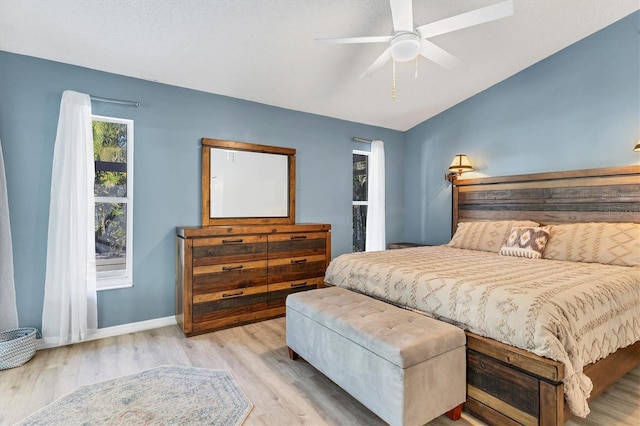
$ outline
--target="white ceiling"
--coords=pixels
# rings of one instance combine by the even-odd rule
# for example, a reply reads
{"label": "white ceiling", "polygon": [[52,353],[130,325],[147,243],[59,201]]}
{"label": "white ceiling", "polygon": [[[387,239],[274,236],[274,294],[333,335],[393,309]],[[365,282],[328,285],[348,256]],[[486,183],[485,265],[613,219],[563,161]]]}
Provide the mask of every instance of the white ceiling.
{"label": "white ceiling", "polygon": [[[462,60],[463,64],[453,70],[446,70],[423,58],[418,61],[418,80],[414,79],[414,62],[397,65],[397,96],[394,102],[391,97],[391,62],[370,78],[358,79],[363,70],[387,48],[386,44],[328,45],[314,42],[315,38],[390,35],[392,27],[389,0],[0,0],[0,50],[12,52],[296,110],[404,131],[639,9],[640,0],[514,0],[514,16],[429,39]],[[414,0],[414,22],[421,25],[495,3],[501,0]]]}

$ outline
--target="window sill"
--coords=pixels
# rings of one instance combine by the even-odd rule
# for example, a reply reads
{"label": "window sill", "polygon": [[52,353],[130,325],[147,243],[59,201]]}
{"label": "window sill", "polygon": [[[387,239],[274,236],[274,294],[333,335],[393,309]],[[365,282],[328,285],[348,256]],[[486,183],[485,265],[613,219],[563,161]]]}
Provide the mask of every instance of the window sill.
{"label": "window sill", "polygon": [[97,286],[96,290],[98,291],[113,290],[133,287],[132,282],[123,280],[117,280],[97,279]]}

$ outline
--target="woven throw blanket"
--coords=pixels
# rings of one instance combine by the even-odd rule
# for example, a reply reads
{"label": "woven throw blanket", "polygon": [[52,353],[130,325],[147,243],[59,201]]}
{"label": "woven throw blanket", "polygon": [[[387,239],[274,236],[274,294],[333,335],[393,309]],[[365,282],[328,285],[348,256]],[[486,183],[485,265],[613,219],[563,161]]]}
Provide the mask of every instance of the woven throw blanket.
{"label": "woven throw blanket", "polygon": [[398,305],[419,310],[435,318],[452,323],[464,329],[563,363],[565,367],[565,398],[574,415],[585,417],[589,412],[587,401],[592,388],[591,380],[583,373],[583,367],[640,340],[640,268],[608,265],[503,256],[495,253],[436,246],[376,252],[345,254],[334,259],[327,269],[325,282],[355,291]]}

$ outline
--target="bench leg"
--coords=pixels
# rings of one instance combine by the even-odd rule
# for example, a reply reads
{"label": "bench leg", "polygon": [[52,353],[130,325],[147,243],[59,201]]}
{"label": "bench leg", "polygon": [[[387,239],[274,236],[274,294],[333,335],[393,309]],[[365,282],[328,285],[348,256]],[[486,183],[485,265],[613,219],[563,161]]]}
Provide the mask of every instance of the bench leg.
{"label": "bench leg", "polygon": [[446,413],[448,417],[452,420],[460,420],[463,406],[463,404],[460,404],[454,408],[450,410]]}
{"label": "bench leg", "polygon": [[289,347],[287,347],[288,351],[289,358],[292,360],[297,360],[299,357],[299,355]]}

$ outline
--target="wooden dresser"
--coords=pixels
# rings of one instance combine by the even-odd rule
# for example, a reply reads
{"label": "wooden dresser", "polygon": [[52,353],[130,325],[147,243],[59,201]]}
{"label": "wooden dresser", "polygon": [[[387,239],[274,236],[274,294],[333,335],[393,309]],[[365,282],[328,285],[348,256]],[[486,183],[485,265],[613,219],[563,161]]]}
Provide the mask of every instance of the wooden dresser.
{"label": "wooden dresser", "polygon": [[177,228],[176,305],[176,318],[185,335],[189,336],[285,315],[285,297],[290,293],[312,289],[322,285],[326,268],[331,258],[331,226],[327,224],[285,224],[281,225],[226,225]]}

